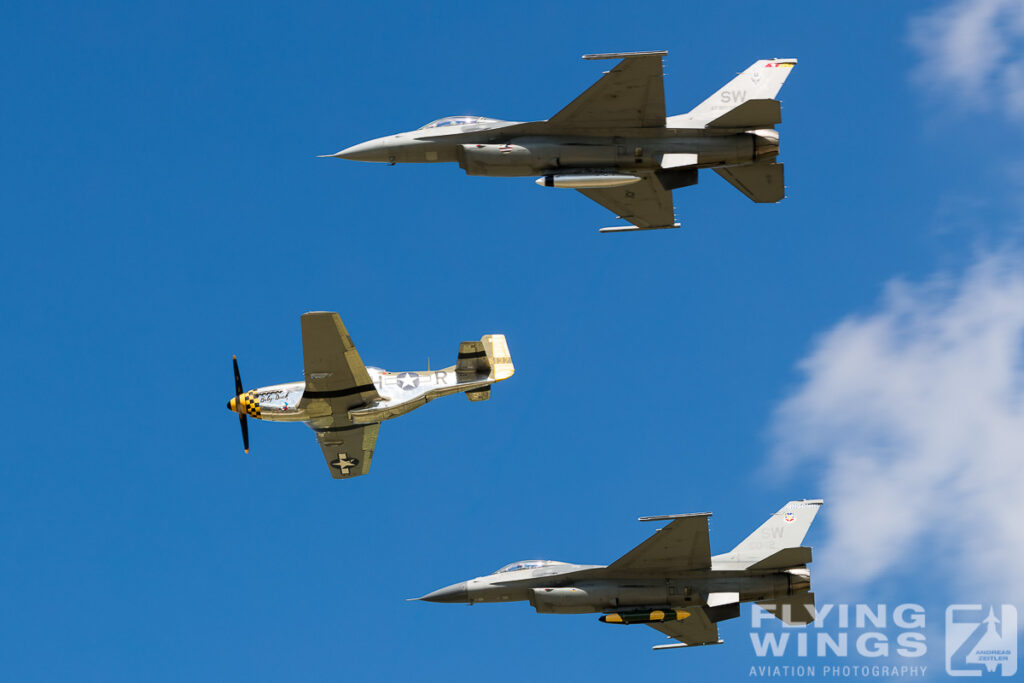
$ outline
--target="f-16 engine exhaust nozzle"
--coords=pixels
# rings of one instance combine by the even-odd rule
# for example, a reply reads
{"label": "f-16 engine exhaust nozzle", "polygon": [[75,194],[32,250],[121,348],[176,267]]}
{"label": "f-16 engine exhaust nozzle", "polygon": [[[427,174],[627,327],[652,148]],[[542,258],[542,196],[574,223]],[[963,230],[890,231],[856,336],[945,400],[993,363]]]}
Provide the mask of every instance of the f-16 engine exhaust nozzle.
{"label": "f-16 engine exhaust nozzle", "polygon": [[576,189],[594,189],[624,186],[638,182],[642,179],[636,175],[605,173],[592,173],[588,174],[554,174],[543,176],[535,181],[539,186]]}
{"label": "f-16 engine exhaust nozzle", "polygon": [[786,570],[786,572],[789,576],[789,589],[790,593],[795,593],[806,592],[810,590],[810,570],[805,567]]}
{"label": "f-16 engine exhaust nozzle", "polygon": [[755,159],[774,158],[779,154],[779,133],[774,129],[759,129],[752,132],[755,137],[755,150],[754,155]]}

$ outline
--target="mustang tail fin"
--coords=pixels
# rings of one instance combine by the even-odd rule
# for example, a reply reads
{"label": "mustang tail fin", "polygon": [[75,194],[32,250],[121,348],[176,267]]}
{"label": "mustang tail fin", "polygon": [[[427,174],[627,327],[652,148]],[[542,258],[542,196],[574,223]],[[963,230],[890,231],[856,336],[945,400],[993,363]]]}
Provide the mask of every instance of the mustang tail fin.
{"label": "mustang tail fin", "polygon": [[515,370],[510,355],[505,336],[501,334],[484,335],[481,341],[490,369],[490,379],[496,382],[506,379],[512,376]]}
{"label": "mustang tail fin", "polygon": [[[513,375],[514,369],[504,335],[486,335],[478,341],[461,342],[455,370],[458,374],[465,377],[465,381],[486,377],[491,382],[501,381]],[[478,389],[465,392],[470,401],[482,401],[490,398],[490,385]]]}
{"label": "mustang tail fin", "polygon": [[[752,100],[774,100],[796,62],[796,59],[770,59],[756,62],[688,113],[670,117],[665,121],[668,128],[703,128],[723,117],[729,112]],[[736,122],[724,118],[722,125],[735,123],[740,126],[754,128],[771,126],[779,122],[767,119],[763,122],[744,120],[753,114],[755,119],[762,109],[764,116],[769,116],[776,110],[766,103],[744,106],[744,115],[736,117]]]}

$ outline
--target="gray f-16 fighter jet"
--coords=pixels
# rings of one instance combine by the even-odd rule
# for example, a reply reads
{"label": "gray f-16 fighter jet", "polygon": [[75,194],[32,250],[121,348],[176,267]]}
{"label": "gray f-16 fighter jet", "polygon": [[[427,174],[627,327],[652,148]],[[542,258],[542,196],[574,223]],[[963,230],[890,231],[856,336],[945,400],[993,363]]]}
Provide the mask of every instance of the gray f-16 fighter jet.
{"label": "gray f-16 fighter jet", "polygon": [[790,501],[727,554],[710,556],[708,513],[645,517],[639,521],[668,521],[655,534],[608,566],[572,564],[546,560],[519,561],[501,568],[492,574],[458,583],[414,599],[434,602],[465,603],[529,601],[538,613],[566,614],[603,613],[599,621],[611,624],[645,624],[681,642],[655,646],[654,650],[721,643],[716,623],[740,616],[740,602],[755,602],[789,624],[807,624],[814,620],[814,594],[810,592],[811,549],[801,544],[823,500]]}
{"label": "gray f-16 fighter jet", "polygon": [[269,386],[244,392],[236,358],[234,362],[235,395],[227,404],[228,409],[239,414],[245,452],[249,450],[247,417],[280,422],[304,422],[314,429],[332,476],[338,480],[368,473],[381,422],[407,413],[438,397],[464,392],[471,402],[489,399],[491,385],[513,376],[514,370],[504,335],[486,335],[479,341],[461,342],[456,364],[437,371],[389,372],[379,368],[365,366],[338,314],[331,312],[310,312],[301,316],[305,381]]}
{"label": "gray f-16 fighter jet", "polygon": [[671,191],[697,183],[699,168],[711,168],[755,202],[777,202],[784,197],[783,165],[775,162],[779,151],[779,136],[774,126],[781,122],[780,104],[775,98],[797,59],[759,60],[688,113],[666,117],[662,60],[665,51],[584,55],[584,59],[622,59],[601,79],[547,121],[515,122],[476,116],[451,116],[435,120],[418,129],[364,142],[327,157],[386,163],[457,162],[470,176],[538,176],[537,185],[575,189],[633,225],[603,228],[602,232],[677,228]]}

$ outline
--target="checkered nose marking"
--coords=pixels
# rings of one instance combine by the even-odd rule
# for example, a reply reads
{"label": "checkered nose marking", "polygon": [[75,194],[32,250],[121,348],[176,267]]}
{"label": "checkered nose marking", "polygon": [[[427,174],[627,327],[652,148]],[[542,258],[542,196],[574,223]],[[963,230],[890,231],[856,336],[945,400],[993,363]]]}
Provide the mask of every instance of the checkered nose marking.
{"label": "checkered nose marking", "polygon": [[259,401],[256,397],[256,391],[248,391],[233,398],[228,402],[227,406],[229,410],[255,418],[259,419],[261,416],[261,411]]}

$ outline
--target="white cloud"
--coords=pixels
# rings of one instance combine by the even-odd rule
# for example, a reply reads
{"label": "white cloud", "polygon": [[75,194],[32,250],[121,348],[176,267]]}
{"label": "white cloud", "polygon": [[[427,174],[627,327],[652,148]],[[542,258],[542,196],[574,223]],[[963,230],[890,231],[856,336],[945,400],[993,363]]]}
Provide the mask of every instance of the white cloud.
{"label": "white cloud", "polygon": [[825,333],[799,366],[804,378],[792,394],[779,406],[773,420],[774,464],[820,466],[825,507],[826,541],[816,554],[817,573],[853,593],[890,572],[923,573],[950,583],[949,599],[958,597],[1024,604],[1020,567],[1024,566],[1024,254],[985,257],[959,277],[936,277],[924,284],[890,281],[876,312],[847,318]]}
{"label": "white cloud", "polygon": [[1019,0],[955,0],[930,14],[911,20],[910,40],[920,53],[922,61],[915,74],[917,80],[940,96],[968,109],[1002,109],[1011,117],[1024,118],[1024,3]]}

